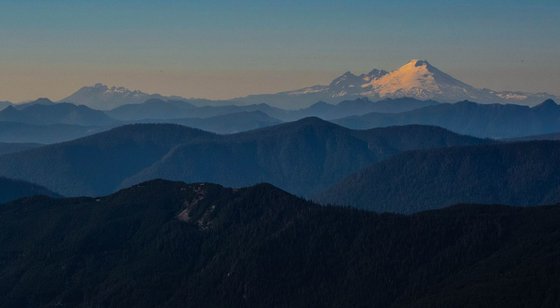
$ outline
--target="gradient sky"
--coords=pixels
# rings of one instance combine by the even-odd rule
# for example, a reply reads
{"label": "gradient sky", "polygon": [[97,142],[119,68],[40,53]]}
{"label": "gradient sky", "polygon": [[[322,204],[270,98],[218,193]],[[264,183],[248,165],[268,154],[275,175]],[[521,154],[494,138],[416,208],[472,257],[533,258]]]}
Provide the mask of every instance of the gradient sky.
{"label": "gradient sky", "polygon": [[46,96],[58,100],[82,86],[100,82],[153,92],[191,97],[224,98],[294,89],[309,85],[325,83],[348,69],[356,73],[367,72],[373,68],[394,69],[413,58],[427,59],[435,66],[474,86],[505,90],[544,91],[560,95],[560,0],[476,0],[374,1],[282,0],[273,4],[255,0],[217,1],[162,1],[0,0],[0,100],[22,101]]}

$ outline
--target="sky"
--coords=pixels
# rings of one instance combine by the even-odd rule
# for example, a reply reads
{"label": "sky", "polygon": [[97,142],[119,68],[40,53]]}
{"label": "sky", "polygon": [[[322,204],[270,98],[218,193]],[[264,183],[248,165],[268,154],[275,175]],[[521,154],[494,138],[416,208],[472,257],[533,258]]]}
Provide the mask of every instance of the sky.
{"label": "sky", "polygon": [[168,95],[217,99],[295,89],[316,84],[325,84],[346,71],[361,73],[376,68],[393,70],[414,58],[426,59],[433,65],[461,80],[475,86],[501,90],[520,90],[560,94],[560,0],[473,0],[469,1],[439,0],[410,1],[340,0],[292,0],[274,1],[238,0],[234,1],[116,0],[0,0],[0,100],[23,101],[43,97],[61,99],[81,87],[99,82]]}

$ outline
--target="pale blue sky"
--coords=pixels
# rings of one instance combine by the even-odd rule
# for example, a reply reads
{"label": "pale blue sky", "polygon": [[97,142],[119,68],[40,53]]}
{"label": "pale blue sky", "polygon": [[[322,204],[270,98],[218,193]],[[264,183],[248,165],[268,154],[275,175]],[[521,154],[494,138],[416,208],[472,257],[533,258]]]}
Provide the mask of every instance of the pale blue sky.
{"label": "pale blue sky", "polygon": [[23,100],[45,95],[57,99],[83,85],[100,82],[189,97],[227,98],[252,93],[273,92],[326,82],[344,71],[365,72],[373,68],[394,69],[413,58],[424,58],[441,69],[468,83],[481,87],[515,90],[560,92],[560,0],[418,1],[327,1],[283,0],[272,4],[261,1],[163,1],[0,0],[0,99]]}

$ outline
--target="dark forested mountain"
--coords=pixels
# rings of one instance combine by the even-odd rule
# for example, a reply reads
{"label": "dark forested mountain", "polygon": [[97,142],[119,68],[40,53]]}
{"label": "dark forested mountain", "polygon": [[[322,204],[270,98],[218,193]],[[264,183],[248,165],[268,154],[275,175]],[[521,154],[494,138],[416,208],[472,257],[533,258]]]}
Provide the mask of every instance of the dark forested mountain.
{"label": "dark forested mountain", "polygon": [[7,122],[16,122],[36,125],[57,124],[92,126],[102,126],[113,125],[118,122],[109,117],[103,111],[94,110],[82,105],[78,106],[68,103],[63,103],[41,104],[37,103],[24,107],[26,108],[10,106],[0,111],[0,121]]}
{"label": "dark forested mountain", "polygon": [[0,161],[1,174],[10,177],[26,180],[40,184],[64,195],[91,195],[107,193],[115,190],[123,180],[161,159],[173,148],[186,142],[194,142],[198,140],[208,140],[214,138],[213,134],[177,125],[147,125],[129,125],[91,136],[63,143],[51,145],[14,154],[4,155]]}
{"label": "dark forested mountain", "polygon": [[21,198],[33,196],[37,195],[50,196],[58,196],[45,188],[34,184],[22,181],[14,180],[0,177],[0,203],[12,201]]}
{"label": "dark forested mountain", "polygon": [[480,203],[493,204],[497,203],[524,206],[560,202],[560,142],[552,141],[534,141],[534,142],[458,147],[405,153],[376,164],[347,178],[325,192],[317,199],[327,203],[337,203],[382,212],[401,212],[408,213],[430,209],[438,208],[457,203]]}
{"label": "dark forested mountain", "polygon": [[361,116],[354,116],[336,120],[335,123],[351,128],[362,129],[398,125],[416,124],[440,126],[458,133],[481,137],[498,138],[510,138],[558,132],[560,131],[560,106],[550,99],[539,105],[532,107],[516,105],[486,104],[479,104],[465,101],[453,104],[440,104],[397,114],[377,113],[372,113]]}
{"label": "dark forested mountain", "polygon": [[87,126],[62,124],[40,125],[36,125],[23,123],[9,122],[0,122],[0,142],[11,143],[35,143],[48,144],[67,141],[101,132],[110,128],[110,127]]}
{"label": "dark forested mountain", "polygon": [[187,126],[192,128],[196,128],[215,133],[224,134],[229,134],[241,132],[275,125],[281,123],[279,120],[275,119],[260,111],[247,111],[221,115],[205,118],[193,118],[171,119],[151,119],[135,121],[139,123],[169,123]]}
{"label": "dark forested mountain", "polygon": [[490,141],[455,134],[440,128],[415,126],[355,131],[315,118],[309,118],[298,121],[233,135],[216,135],[175,125],[135,125],[122,127],[90,137],[5,156],[0,161],[0,175],[32,181],[64,195],[95,195],[109,193],[119,188],[148,179],[159,178],[175,179],[187,181],[209,181],[232,186],[244,186],[266,181],[295,193],[308,195],[326,188],[346,176],[372,163],[406,150],[486,143]]}
{"label": "dark forested mountain", "polygon": [[345,176],[369,164],[406,150],[424,148],[443,147],[451,145],[484,143],[488,141],[465,136],[460,136],[439,128],[418,126],[398,127],[366,131],[353,131],[316,118],[309,118],[276,126],[229,136],[212,142],[182,145],[175,148],[162,159],[124,182],[124,186],[155,178],[164,178],[190,182],[197,181],[215,182],[230,186],[243,186],[265,181],[297,194],[308,195],[321,190]]}
{"label": "dark forested mountain", "polygon": [[0,142],[0,155],[19,152],[27,150],[41,146],[41,144],[33,143],[8,143]]}
{"label": "dark forested mountain", "polygon": [[211,184],[186,184],[161,181],[151,181],[103,198],[52,199],[34,198],[0,206],[0,306],[5,307],[97,307],[436,307],[557,307],[560,303],[560,206],[523,208],[466,205],[408,216],[389,214],[381,215],[347,208],[321,207],[288,194],[267,184],[234,190]]}
{"label": "dark forested mountain", "polygon": [[440,128],[419,126],[395,127],[365,131],[352,131],[316,118],[308,118],[298,121],[230,136],[217,141],[201,144],[186,144],[173,149],[166,157],[126,181],[124,186],[150,179],[162,178],[186,181],[209,181],[231,186],[243,186],[265,181],[297,194],[308,195],[317,192],[347,175],[369,164],[406,150],[484,143],[489,141],[454,134]]}

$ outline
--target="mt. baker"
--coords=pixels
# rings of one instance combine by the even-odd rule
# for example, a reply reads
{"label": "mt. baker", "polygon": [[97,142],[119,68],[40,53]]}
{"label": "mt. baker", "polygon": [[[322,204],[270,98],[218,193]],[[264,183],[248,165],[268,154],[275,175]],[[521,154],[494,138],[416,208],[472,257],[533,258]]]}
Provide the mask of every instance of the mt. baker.
{"label": "mt. baker", "polygon": [[413,59],[401,67],[391,72],[375,69],[366,74],[357,75],[347,72],[335,79],[328,85],[317,85],[296,90],[281,92],[273,94],[260,94],[226,100],[216,101],[204,99],[187,99],[175,96],[169,97],[156,94],[150,94],[139,91],[132,91],[122,87],[109,87],[102,84],[82,88],[62,101],[85,105],[98,109],[110,109],[127,104],[137,104],[153,98],[157,99],[187,101],[196,105],[237,105],[260,104],[264,103],[277,107],[291,109],[298,109],[307,107],[317,102],[338,103],[342,101],[365,97],[376,100],[407,97],[422,100],[434,100],[447,103],[453,103],[466,100],[481,103],[511,103],[525,105],[536,105],[548,99],[560,101],[558,97],[545,93],[530,93],[507,91],[500,92],[487,89],[479,89],[460,81],[438,69],[426,61]]}
{"label": "mt. baker", "polygon": [[501,92],[485,89],[479,89],[460,81],[436,68],[427,61],[413,59],[398,69],[391,72],[375,69],[367,74],[356,75],[351,72],[347,72],[334,80],[328,85],[318,85],[297,90],[272,94],[252,95],[235,100],[249,103],[263,102],[284,107],[301,107],[319,101],[336,103],[345,100],[360,97],[367,97],[374,100],[379,99],[409,97],[424,100],[428,99],[452,103],[465,100],[474,101],[480,103],[511,103],[527,105],[533,105],[556,96],[545,93],[529,93],[505,91]]}

